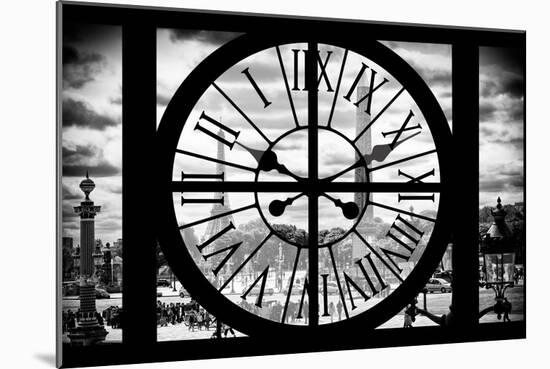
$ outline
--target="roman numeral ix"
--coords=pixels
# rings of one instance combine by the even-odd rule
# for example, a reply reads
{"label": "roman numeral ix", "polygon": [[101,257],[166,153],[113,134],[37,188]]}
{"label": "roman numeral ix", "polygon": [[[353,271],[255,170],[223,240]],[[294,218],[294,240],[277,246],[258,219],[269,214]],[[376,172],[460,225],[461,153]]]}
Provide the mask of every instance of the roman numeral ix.
{"label": "roman numeral ix", "polygon": [[[333,52],[331,51],[326,51],[324,62],[321,57],[321,52],[319,49],[317,58],[318,64],[320,68],[320,72],[317,83],[318,88],[322,81],[324,81],[328,92],[334,92],[327,74],[326,69],[331,56]],[[300,89],[299,82],[300,69],[299,66],[299,59],[300,51],[302,51],[304,56],[303,60],[305,61],[305,57],[309,50],[292,49],[293,55],[293,63],[294,71],[293,86],[292,91],[307,91],[308,88],[304,82],[304,88]],[[304,74],[304,80],[305,82],[305,72]]]}

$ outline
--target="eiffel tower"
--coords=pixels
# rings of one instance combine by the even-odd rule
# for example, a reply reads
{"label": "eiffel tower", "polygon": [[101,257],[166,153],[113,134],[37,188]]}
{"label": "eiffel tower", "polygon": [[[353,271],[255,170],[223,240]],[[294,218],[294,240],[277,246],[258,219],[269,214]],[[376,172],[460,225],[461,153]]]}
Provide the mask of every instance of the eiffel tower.
{"label": "eiffel tower", "polygon": [[[227,226],[230,222],[235,225],[232,214],[224,217],[217,218],[210,221],[203,236],[203,240],[208,240]],[[217,203],[213,205],[209,215],[214,216],[230,211],[231,209],[228,195],[221,192],[216,192],[213,198],[220,198],[223,196],[224,200],[222,204]],[[225,149],[223,143],[218,140],[217,149],[217,159],[220,160],[225,161]],[[217,174],[225,172],[225,165],[217,162],[216,167],[216,172]],[[220,129],[218,133],[218,137],[225,138],[223,131]],[[213,245],[209,245],[208,247],[213,247]],[[207,253],[209,250],[205,250]]]}

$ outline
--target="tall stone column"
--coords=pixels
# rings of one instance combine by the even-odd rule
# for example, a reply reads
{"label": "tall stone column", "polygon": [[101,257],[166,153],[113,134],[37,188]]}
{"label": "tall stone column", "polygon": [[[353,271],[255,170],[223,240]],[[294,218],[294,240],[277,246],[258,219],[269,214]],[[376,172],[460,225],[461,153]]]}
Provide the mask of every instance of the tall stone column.
{"label": "tall stone column", "polygon": [[[365,213],[357,226],[357,230],[366,241],[372,243],[375,229],[372,225],[374,216],[373,206],[367,206]],[[356,135],[360,133],[370,122],[370,115],[366,113],[368,101],[368,98],[357,105],[356,114]],[[371,154],[372,150],[372,142],[371,131],[369,128],[357,141],[356,145],[362,155]],[[356,235],[352,235],[352,260],[357,260],[365,256],[368,251],[366,246]],[[368,201],[372,199],[372,194],[363,192],[354,194],[354,201],[360,209],[363,209]],[[371,182],[370,173],[367,173],[362,167],[355,169],[355,182],[362,183]],[[357,88],[356,98],[359,100],[367,94],[369,90],[367,86],[361,85]]]}
{"label": "tall stone column", "polygon": [[94,264],[93,255],[95,248],[95,215],[100,212],[101,206],[95,206],[93,201],[90,200],[89,195],[95,188],[95,184],[89,177],[87,172],[86,177],[80,184],[80,189],[85,193],[85,198],[79,206],[74,207],[75,212],[80,216],[80,296],[80,315],[76,327],[69,332],[69,337],[72,344],[86,346],[104,340],[107,333],[103,325],[100,325],[96,317],[95,290],[95,281],[93,280],[94,270]]}

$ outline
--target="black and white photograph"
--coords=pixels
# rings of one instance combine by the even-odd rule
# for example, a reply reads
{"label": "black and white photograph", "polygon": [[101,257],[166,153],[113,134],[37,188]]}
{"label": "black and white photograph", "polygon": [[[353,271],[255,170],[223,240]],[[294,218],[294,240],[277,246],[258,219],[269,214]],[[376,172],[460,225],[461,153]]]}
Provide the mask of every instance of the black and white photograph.
{"label": "black and white photograph", "polygon": [[[532,89],[538,59],[531,54],[536,39],[529,23],[486,4],[450,5],[440,19],[433,4],[410,13],[411,3],[368,10],[371,5],[320,5],[318,9],[302,4],[259,4],[238,0],[234,4],[178,3],[171,0],[99,3],[84,1],[52,1],[50,55],[44,52],[46,44],[19,42],[21,53],[32,47],[34,62],[50,68],[50,92],[40,94],[51,115],[37,119],[31,91],[19,116],[34,122],[27,129],[16,123],[13,128],[29,137],[27,144],[14,136],[13,143],[32,160],[5,177],[7,200],[6,219],[25,221],[24,230],[6,222],[8,232],[17,233],[16,241],[6,239],[7,252],[25,251],[5,258],[10,267],[8,282],[17,292],[6,291],[8,325],[20,326],[13,338],[36,350],[42,329],[49,323],[52,353],[34,353],[36,364],[66,368],[120,365],[214,367],[281,367],[363,365],[402,367],[522,366],[541,349],[539,332],[544,331],[545,232],[544,151],[544,133],[532,133],[545,123],[533,106],[543,92]],[[3,66],[32,90],[40,85],[33,67],[25,74]],[[34,128],[35,121],[51,125],[49,132]],[[20,155],[8,149],[2,156],[13,161]],[[10,95],[24,97],[23,88],[17,88]],[[14,209],[10,203],[24,198]]]}
{"label": "black and white photograph", "polygon": [[[225,26],[209,28],[208,17],[225,16],[204,13],[199,28],[143,27],[88,24],[95,16],[77,5],[60,6],[70,12],[62,18],[61,154],[62,176],[62,347],[71,363],[76,352],[101,352],[106,345],[152,342],[199,342],[208,358],[208,345],[226,345],[260,339],[308,340],[310,349],[356,347],[348,338],[371,330],[373,342],[392,347],[395,338],[378,341],[383,330],[406,345],[410,327],[429,343],[460,342],[458,331],[474,340],[483,340],[483,332],[508,323],[509,333],[499,338],[522,338],[525,328],[525,285],[524,94],[525,57],[521,32],[502,35],[513,38],[509,47],[454,46],[452,30],[446,42],[424,42],[421,30],[413,37],[391,33],[391,26],[337,23],[314,32],[293,30],[266,35],[251,26],[234,26],[228,13]],[[380,27],[380,37],[356,40],[344,37],[346,27]],[[446,329],[442,340],[428,338],[433,330]],[[128,62],[133,56],[140,58],[140,66]],[[109,9],[97,7],[97,19]],[[341,337],[333,342],[322,337]]]}
{"label": "black and white photograph", "polygon": [[62,341],[86,345],[104,341],[121,342],[121,333],[123,268],[122,241],[122,122],[121,116],[122,50],[122,27],[87,24],[68,23],[63,25],[62,40],[61,133],[62,241],[62,290]]}

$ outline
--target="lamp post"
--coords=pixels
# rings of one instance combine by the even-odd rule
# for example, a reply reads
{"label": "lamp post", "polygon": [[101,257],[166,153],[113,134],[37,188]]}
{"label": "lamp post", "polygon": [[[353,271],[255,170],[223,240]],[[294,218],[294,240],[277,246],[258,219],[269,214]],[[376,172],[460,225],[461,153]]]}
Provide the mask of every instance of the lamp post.
{"label": "lamp post", "polygon": [[485,279],[485,288],[494,290],[495,296],[495,304],[484,309],[479,314],[480,318],[488,313],[492,311],[496,313],[499,320],[504,316],[504,321],[510,321],[508,314],[511,312],[512,306],[505,296],[506,289],[514,286],[514,279],[515,259],[516,255],[513,235],[505,222],[506,212],[502,209],[500,196],[497,200],[497,206],[495,211],[491,211],[494,221],[486,233],[482,235],[480,242],[480,252],[483,258],[483,271]]}
{"label": "lamp post", "polygon": [[[492,311],[496,313],[499,320],[503,317],[503,321],[510,321],[509,315],[512,309],[512,305],[505,296],[505,293],[508,288],[514,286],[514,275],[516,252],[516,246],[513,235],[505,221],[506,212],[504,211],[500,197],[497,200],[496,210],[490,211],[494,219],[492,224],[486,232],[480,235],[480,252],[483,264],[483,276],[485,280],[485,288],[494,290],[495,296],[495,303],[479,312],[478,318],[480,318]],[[423,309],[416,307],[417,302],[416,299],[411,303],[413,309],[409,309],[415,314],[421,314],[438,324],[444,326],[451,324],[452,310],[452,305],[450,313],[440,316],[433,314],[426,310],[426,305]]]}

